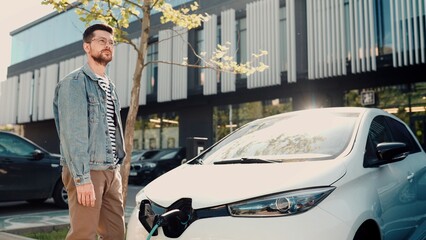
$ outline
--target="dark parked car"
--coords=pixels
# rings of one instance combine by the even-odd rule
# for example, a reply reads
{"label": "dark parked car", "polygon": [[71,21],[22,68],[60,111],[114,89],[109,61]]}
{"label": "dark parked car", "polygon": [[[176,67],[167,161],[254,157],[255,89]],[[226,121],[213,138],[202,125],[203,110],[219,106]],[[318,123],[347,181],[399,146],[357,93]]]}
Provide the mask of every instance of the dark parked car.
{"label": "dark parked car", "polygon": [[132,152],[131,160],[132,164],[134,162],[141,161],[147,159],[149,159],[155,156],[160,150],[137,150]]}
{"label": "dark parked car", "polygon": [[180,165],[186,156],[186,148],[172,148],[170,149],[162,149],[156,154],[149,159],[145,159],[141,161],[137,162],[132,162],[130,168],[129,181],[138,184],[142,184],[142,183],[151,181],[159,176]]}
{"label": "dark parked car", "polygon": [[68,196],[61,179],[60,155],[50,153],[29,140],[13,133],[0,131],[0,202],[19,201],[27,201],[31,203],[39,203],[43,202],[52,196],[57,207],[68,208]]}

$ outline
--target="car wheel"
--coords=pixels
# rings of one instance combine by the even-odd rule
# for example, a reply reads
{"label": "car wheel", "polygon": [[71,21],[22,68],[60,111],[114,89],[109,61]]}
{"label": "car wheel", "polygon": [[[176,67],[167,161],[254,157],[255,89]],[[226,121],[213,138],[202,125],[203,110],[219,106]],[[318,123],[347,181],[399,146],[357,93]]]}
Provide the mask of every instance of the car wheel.
{"label": "car wheel", "polygon": [[61,208],[68,208],[68,195],[66,190],[61,180],[59,180],[55,187],[53,194],[54,204]]}
{"label": "car wheel", "polygon": [[357,231],[353,239],[354,240],[379,240],[381,239],[380,234],[377,228],[377,225],[372,221],[368,221],[364,223],[363,223],[359,229]]}

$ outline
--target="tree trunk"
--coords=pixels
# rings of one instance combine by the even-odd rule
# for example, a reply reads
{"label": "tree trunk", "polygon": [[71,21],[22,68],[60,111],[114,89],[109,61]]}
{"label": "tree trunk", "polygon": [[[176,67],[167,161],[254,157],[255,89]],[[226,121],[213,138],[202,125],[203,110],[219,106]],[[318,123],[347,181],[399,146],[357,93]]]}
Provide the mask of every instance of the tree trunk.
{"label": "tree trunk", "polygon": [[131,154],[133,150],[134,130],[137,115],[139,106],[139,97],[141,84],[141,80],[142,72],[144,68],[145,57],[148,44],[149,35],[150,31],[150,0],[144,0],[143,13],[141,35],[141,40],[139,46],[138,56],[136,65],[133,77],[133,83],[131,92],[131,96],[129,110],[126,120],[124,138],[125,149],[127,154],[123,162],[121,167],[123,202],[125,207],[126,205],[128,189],[128,182],[130,167]]}

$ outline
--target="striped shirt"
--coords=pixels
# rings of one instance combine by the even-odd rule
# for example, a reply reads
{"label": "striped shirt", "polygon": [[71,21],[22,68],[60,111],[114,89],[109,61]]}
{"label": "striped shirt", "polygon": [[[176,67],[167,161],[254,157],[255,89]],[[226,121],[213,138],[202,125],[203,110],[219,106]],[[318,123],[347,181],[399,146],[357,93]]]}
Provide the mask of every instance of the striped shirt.
{"label": "striped shirt", "polygon": [[112,100],[111,93],[111,88],[109,82],[109,80],[101,76],[98,82],[101,88],[105,91],[106,95],[106,97],[107,115],[106,115],[108,127],[109,137],[111,141],[112,151],[114,158],[114,164],[118,163],[118,159],[116,151],[116,134],[115,117],[114,104]]}

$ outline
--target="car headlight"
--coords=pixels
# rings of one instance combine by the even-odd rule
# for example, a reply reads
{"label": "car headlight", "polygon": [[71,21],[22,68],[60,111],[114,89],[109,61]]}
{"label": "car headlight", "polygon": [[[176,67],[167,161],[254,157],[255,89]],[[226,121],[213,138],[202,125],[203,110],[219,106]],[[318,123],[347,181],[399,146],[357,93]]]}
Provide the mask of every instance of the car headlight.
{"label": "car headlight", "polygon": [[228,210],[232,216],[243,217],[271,217],[293,215],[307,211],[315,206],[330,194],[336,187],[321,187],[319,188],[314,188],[294,191],[277,194],[272,195],[249,200],[228,205]]}
{"label": "car headlight", "polygon": [[155,168],[157,164],[156,163],[148,162],[147,163],[143,163],[143,168],[146,168],[151,169]]}

